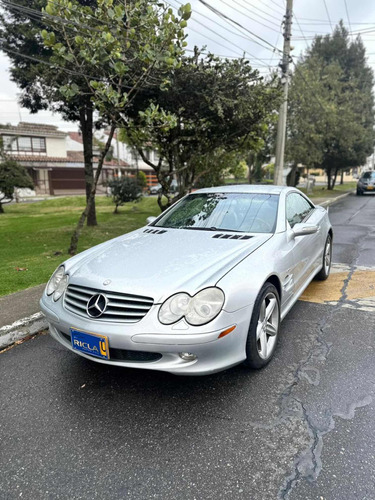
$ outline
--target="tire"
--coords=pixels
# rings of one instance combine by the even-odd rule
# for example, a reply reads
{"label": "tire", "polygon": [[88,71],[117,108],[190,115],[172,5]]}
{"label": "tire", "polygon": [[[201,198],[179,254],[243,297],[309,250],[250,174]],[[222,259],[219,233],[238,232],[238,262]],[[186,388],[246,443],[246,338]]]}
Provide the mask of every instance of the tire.
{"label": "tire", "polygon": [[[243,364],[252,369],[260,369],[267,365],[272,358],[277,344],[280,325],[280,301],[279,294],[275,286],[270,283],[266,282],[261,289],[255,302],[246,343],[246,359]],[[266,322],[266,312],[269,307],[269,321]]]}
{"label": "tire", "polygon": [[357,188],[356,192],[357,196],[359,196],[363,195],[363,191],[358,188]]}
{"label": "tire", "polygon": [[323,258],[323,267],[315,277],[318,280],[324,281],[325,280],[329,277],[331,267],[332,259],[332,238],[330,234],[328,234],[325,245],[324,249]]}

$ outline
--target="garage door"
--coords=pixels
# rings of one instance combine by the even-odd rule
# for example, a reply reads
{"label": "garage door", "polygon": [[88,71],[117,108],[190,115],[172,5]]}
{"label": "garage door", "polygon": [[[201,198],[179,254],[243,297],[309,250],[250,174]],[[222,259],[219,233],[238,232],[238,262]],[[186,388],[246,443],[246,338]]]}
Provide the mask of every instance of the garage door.
{"label": "garage door", "polygon": [[51,172],[51,176],[52,186],[53,190],[85,190],[85,185],[84,168],[54,168]]}

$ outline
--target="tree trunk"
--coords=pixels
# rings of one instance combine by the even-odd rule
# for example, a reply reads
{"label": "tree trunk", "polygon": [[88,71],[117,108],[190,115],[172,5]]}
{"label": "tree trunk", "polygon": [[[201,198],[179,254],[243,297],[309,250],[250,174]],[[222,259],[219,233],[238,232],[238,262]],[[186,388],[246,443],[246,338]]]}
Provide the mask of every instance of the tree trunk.
{"label": "tree trunk", "polygon": [[330,190],[332,189],[331,184],[331,168],[326,168],[327,178],[327,189]]}
{"label": "tree trunk", "polygon": [[335,186],[338,172],[338,168],[336,168],[335,171],[334,177],[332,183],[332,187],[331,189],[333,190]]}
{"label": "tree trunk", "polygon": [[341,177],[340,184],[343,185],[344,183],[344,170],[342,169],[341,173]]}
{"label": "tree trunk", "polygon": [[290,186],[295,187],[296,185],[296,176],[297,166],[295,165],[293,165],[291,169],[291,170],[287,176],[287,185]]}
{"label": "tree trunk", "polygon": [[[86,188],[86,204],[88,203],[94,182],[93,161],[93,111],[92,104],[89,100],[84,107],[80,110],[80,124],[82,135],[84,153],[85,190]],[[95,200],[95,196],[90,205],[90,209],[87,216],[87,226],[96,226],[97,224]]]}
{"label": "tree trunk", "polygon": [[112,139],[116,128],[116,124],[112,124],[108,138],[104,148],[100,156],[97,169],[94,180],[85,209],[82,213],[80,217],[76,227],[72,235],[70,245],[68,252],[71,255],[75,255],[77,251],[79,237],[83,228],[85,220],[90,212],[92,204],[95,200],[95,196],[97,184],[101,173],[105,157],[106,156],[111,145]]}
{"label": "tree trunk", "polygon": [[3,214],[4,212],[3,206],[1,202],[0,203],[0,214]]}

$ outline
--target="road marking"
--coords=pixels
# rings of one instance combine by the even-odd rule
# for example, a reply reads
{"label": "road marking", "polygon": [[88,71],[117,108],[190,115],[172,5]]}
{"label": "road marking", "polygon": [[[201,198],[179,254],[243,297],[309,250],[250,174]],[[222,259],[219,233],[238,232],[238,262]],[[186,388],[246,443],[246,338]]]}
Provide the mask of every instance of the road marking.
{"label": "road marking", "polygon": [[[351,276],[345,291],[346,295],[343,307],[362,310],[370,312],[375,312],[375,267],[356,266]],[[342,290],[351,270],[349,266],[344,264],[333,264],[330,277],[325,281],[312,281],[311,283],[301,296],[299,300],[316,303],[332,305],[336,305],[342,296]]]}

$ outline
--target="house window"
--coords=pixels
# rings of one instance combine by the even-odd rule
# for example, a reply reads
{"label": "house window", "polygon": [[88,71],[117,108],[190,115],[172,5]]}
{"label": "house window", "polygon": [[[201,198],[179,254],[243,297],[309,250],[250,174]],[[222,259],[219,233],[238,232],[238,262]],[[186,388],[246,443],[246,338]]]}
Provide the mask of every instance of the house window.
{"label": "house window", "polygon": [[17,138],[16,136],[3,136],[3,145],[5,150],[8,151],[18,151]]}
{"label": "house window", "polygon": [[46,152],[46,147],[45,138],[33,137],[32,140],[32,151],[35,152]]}
{"label": "house window", "polygon": [[18,142],[18,150],[21,151],[32,151],[32,144],[31,137],[19,137],[17,138]]}
{"label": "house window", "polygon": [[3,138],[4,149],[7,151],[22,152],[46,152],[46,145],[45,138],[40,137],[12,136],[8,136],[4,135]]}

